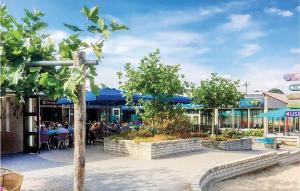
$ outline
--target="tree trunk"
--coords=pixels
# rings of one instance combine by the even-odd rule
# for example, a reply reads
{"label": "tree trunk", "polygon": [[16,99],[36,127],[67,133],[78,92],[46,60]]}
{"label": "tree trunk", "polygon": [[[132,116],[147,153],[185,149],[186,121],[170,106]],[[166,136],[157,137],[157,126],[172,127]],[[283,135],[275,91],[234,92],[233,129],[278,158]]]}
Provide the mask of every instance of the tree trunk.
{"label": "tree trunk", "polygon": [[[78,101],[74,106],[74,162],[74,191],[83,191],[84,189],[85,173],[85,149],[86,127],[86,105],[85,101],[86,87],[85,82],[86,84],[86,71],[84,66],[83,73],[84,77],[82,85],[78,85],[77,90]],[[77,51],[73,53],[74,66],[78,66],[84,62],[85,56],[84,52],[77,52]]]}

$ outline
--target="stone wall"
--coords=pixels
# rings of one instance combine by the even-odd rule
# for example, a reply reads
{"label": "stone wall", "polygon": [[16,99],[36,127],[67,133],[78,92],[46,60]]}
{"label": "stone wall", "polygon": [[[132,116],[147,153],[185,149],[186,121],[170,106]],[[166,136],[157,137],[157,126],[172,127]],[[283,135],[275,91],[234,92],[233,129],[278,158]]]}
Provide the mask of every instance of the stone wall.
{"label": "stone wall", "polygon": [[204,170],[196,177],[194,182],[192,182],[191,186],[191,190],[196,191],[208,191],[214,190],[214,185],[218,182],[230,178],[240,175],[266,168],[271,166],[278,165],[285,165],[295,163],[300,161],[300,151],[296,151],[292,152],[283,152],[279,153],[273,152],[257,156],[252,157],[245,159],[224,164],[219,165],[213,168]]}
{"label": "stone wall", "polygon": [[129,140],[118,140],[118,141],[107,138],[104,141],[104,151],[117,154],[126,154],[132,157],[136,158],[149,159],[149,160],[163,157],[176,154],[183,153],[199,151],[201,148],[201,143],[200,139],[196,138],[186,139],[172,140],[157,142],[136,142]]}
{"label": "stone wall", "polygon": [[203,146],[215,149],[226,150],[252,150],[252,139],[250,138],[242,138],[238,140],[226,141],[222,141],[206,140],[202,140],[202,146]]}
{"label": "stone wall", "polygon": [[23,150],[23,105],[17,101],[15,97],[11,95],[12,96],[8,96],[0,98],[0,118],[1,140],[1,154],[14,153],[22,152]]}

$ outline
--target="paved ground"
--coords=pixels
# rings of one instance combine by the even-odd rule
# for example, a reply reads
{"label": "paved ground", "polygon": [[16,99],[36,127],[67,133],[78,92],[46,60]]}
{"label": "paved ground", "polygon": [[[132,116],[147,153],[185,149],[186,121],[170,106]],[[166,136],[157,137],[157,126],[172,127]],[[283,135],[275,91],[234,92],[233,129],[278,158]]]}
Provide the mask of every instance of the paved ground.
{"label": "paved ground", "polygon": [[[153,191],[158,190],[188,190],[191,182],[201,169],[211,167],[226,162],[264,153],[270,151],[257,146],[251,151],[220,151],[203,148],[201,152],[172,156],[174,157],[155,160],[145,160],[133,159],[126,156],[113,155],[103,152],[103,145],[99,144],[92,146],[87,146],[86,175],[86,190],[90,191],[95,190],[136,190],[140,191],[149,190]],[[21,172],[25,179],[21,190],[52,190],[61,191],[72,190],[73,178],[73,148],[66,150],[60,150],[42,151],[40,155],[32,154],[21,154],[2,156],[2,166],[8,168]]]}

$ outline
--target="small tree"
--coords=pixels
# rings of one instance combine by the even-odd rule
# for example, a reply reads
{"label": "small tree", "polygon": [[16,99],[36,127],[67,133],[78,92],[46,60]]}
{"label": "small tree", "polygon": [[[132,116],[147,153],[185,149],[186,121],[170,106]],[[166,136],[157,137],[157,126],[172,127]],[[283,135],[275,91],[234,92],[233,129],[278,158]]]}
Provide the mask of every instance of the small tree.
{"label": "small tree", "polygon": [[[132,104],[134,94],[139,94],[143,96],[152,96],[152,99],[148,100],[144,99],[140,99],[139,102],[143,106],[144,110],[142,117],[144,123],[148,124],[157,129],[162,133],[172,133],[171,126],[175,128],[175,118],[182,116],[183,112],[180,108],[175,109],[173,104],[170,103],[173,96],[180,94],[184,94],[186,90],[186,83],[182,81],[183,76],[179,75],[180,65],[167,65],[160,62],[160,53],[158,49],[156,51],[143,58],[136,69],[129,63],[126,64],[124,74],[120,72],[118,74],[120,81],[120,87],[124,92],[128,104]],[[167,120],[172,122],[167,125]]]}
{"label": "small tree", "polygon": [[[231,107],[236,106],[238,102],[242,96],[242,93],[238,90],[240,81],[234,81],[219,76],[215,73],[212,73],[210,79],[201,81],[200,85],[193,88],[192,91],[192,97],[195,103],[200,104],[202,104],[205,108],[210,109],[208,108],[213,109],[214,113],[216,113],[218,108]],[[212,127],[212,133],[214,133],[214,126],[215,124],[213,122]]]}

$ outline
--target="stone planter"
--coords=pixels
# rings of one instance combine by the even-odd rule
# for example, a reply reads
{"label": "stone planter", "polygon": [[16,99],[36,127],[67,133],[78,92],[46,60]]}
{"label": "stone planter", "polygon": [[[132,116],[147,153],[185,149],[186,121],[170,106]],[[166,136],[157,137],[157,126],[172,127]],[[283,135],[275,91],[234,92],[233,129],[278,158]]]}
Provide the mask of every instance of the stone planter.
{"label": "stone planter", "polygon": [[202,146],[203,146],[215,149],[226,150],[252,150],[252,139],[250,138],[242,138],[238,140],[227,141],[223,141],[207,140],[201,140],[201,142]]}
{"label": "stone planter", "polygon": [[183,139],[174,140],[170,140],[158,142],[137,142],[130,140],[118,140],[118,141],[107,138],[104,141],[104,151],[115,154],[126,154],[132,156],[130,157],[145,159],[155,159],[167,156],[181,153],[185,153],[199,151],[201,148],[201,142],[199,138]]}

